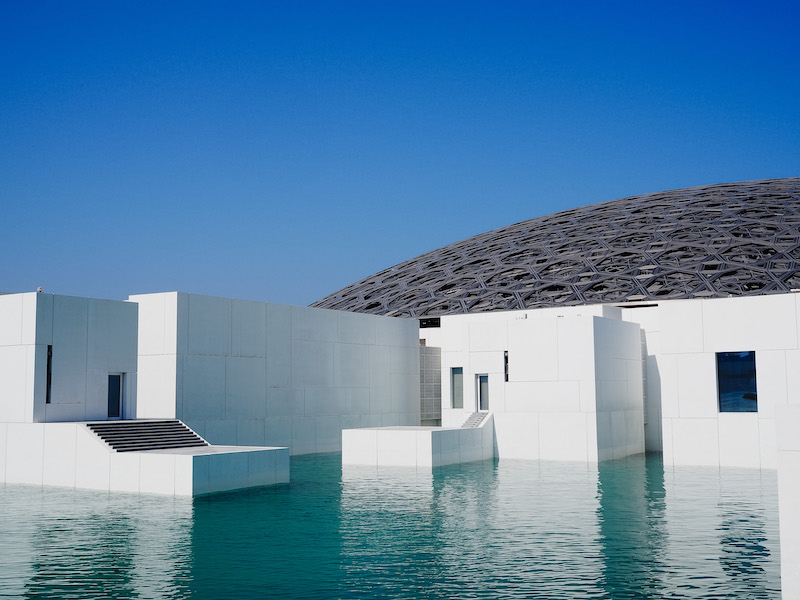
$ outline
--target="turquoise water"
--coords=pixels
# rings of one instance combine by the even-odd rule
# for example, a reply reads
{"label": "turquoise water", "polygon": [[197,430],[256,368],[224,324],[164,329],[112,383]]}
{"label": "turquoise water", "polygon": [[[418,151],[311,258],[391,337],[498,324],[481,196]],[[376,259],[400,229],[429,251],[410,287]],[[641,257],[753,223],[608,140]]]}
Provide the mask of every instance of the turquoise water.
{"label": "turquoise water", "polygon": [[190,500],[16,486],[0,487],[0,597],[27,598],[654,598],[780,598],[776,472],[701,468],[663,469],[659,457],[636,457],[595,466],[521,461],[487,461],[436,469],[432,474],[401,469],[341,468],[339,454],[292,458],[292,484]]}

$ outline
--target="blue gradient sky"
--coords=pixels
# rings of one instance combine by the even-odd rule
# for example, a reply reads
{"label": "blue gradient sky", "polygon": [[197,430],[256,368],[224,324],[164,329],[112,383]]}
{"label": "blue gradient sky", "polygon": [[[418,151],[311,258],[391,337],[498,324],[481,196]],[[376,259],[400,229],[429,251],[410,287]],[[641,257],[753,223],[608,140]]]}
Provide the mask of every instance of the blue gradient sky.
{"label": "blue gradient sky", "polygon": [[800,175],[800,5],[796,2],[272,2],[9,2],[0,2],[0,291],[29,291],[42,284],[48,292],[111,298],[137,293],[176,290],[304,305],[393,264],[471,235],[555,211],[636,194],[731,181]]}

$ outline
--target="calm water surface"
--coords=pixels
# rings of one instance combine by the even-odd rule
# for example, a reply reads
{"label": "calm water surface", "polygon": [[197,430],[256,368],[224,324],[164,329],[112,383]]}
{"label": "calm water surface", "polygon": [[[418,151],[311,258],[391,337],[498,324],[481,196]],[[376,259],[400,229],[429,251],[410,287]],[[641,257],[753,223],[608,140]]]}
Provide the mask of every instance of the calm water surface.
{"label": "calm water surface", "polygon": [[435,469],[433,474],[402,469],[341,468],[339,454],[293,458],[291,485],[218,495],[194,500],[0,485],[0,598],[504,598],[780,598],[776,473],[749,470],[688,468],[663,469],[659,457],[635,457],[591,467],[575,464],[516,461],[488,461]]}

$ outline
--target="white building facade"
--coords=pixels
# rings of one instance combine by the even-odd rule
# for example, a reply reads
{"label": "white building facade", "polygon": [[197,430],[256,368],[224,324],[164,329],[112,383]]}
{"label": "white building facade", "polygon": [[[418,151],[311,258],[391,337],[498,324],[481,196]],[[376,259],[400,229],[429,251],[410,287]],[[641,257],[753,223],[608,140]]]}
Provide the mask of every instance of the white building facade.
{"label": "white building facade", "polygon": [[145,418],[179,418],[213,444],[288,446],[293,454],[340,451],[342,429],[420,424],[418,322],[412,320],[179,293],[133,295],[129,299],[139,305],[139,416]]}
{"label": "white building facade", "polygon": [[442,425],[459,427],[473,412],[487,411],[493,415],[496,440],[496,454],[501,458],[543,459],[592,462],[644,452],[642,355],[640,329],[637,324],[622,322],[619,308],[597,306],[443,316],[428,320],[419,332],[426,345],[442,347]]}
{"label": "white building facade", "polygon": [[0,422],[22,423],[104,420],[111,418],[135,418],[137,357],[136,343],[138,311],[135,306],[125,302],[35,293],[0,295]]}

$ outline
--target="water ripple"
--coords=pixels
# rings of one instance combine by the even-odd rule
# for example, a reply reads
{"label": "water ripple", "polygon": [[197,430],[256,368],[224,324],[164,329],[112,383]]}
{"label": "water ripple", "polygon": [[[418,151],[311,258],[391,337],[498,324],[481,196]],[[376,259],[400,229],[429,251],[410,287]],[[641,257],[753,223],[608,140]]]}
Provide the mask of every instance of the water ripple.
{"label": "water ripple", "polygon": [[664,469],[658,457],[635,457],[594,467],[579,464],[518,461],[487,461],[426,471],[341,467],[339,454],[293,458],[291,484],[191,500],[15,486],[0,487],[0,597],[5,598],[462,598],[467,599],[566,598],[780,598],[776,473],[729,469]]}

